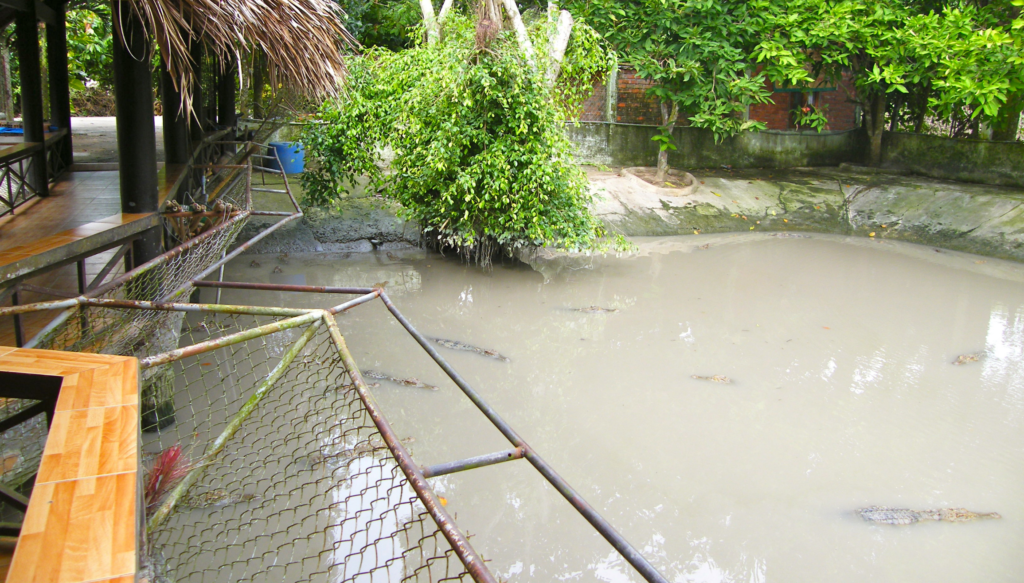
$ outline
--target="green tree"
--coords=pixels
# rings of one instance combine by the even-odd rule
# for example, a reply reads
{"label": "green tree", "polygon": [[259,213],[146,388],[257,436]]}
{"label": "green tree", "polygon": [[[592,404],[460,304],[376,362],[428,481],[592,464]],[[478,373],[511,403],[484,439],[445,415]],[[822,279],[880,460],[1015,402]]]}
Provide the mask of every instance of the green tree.
{"label": "green tree", "polygon": [[[587,209],[591,197],[586,176],[575,163],[563,123],[566,110],[578,107],[591,90],[595,75],[609,70],[611,56],[595,42],[596,34],[578,23],[565,50],[566,60],[555,80],[551,80],[550,53],[543,49],[528,53],[514,30],[504,30],[486,16],[473,20],[454,11],[443,14],[443,25],[421,37],[412,48],[395,52],[375,47],[351,61],[345,96],[325,104],[303,138],[312,166],[303,176],[307,204],[330,205],[362,177],[370,179],[367,188],[401,204],[401,213],[419,222],[429,242],[440,247],[454,247],[486,264],[496,249],[508,251],[524,246],[555,245],[573,249],[593,248],[604,231]],[[538,18],[528,31],[531,46],[550,39],[555,23]],[[385,166],[382,153],[393,152],[393,158]]]}

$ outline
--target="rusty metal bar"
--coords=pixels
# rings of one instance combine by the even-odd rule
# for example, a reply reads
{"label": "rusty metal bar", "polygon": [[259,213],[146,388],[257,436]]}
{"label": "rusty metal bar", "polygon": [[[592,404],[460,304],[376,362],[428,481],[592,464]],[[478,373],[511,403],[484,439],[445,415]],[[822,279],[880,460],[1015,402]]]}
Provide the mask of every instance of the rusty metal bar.
{"label": "rusty metal bar", "polygon": [[211,237],[223,230],[235,225],[240,220],[247,216],[247,213],[243,213],[185,242],[144,264],[139,266],[128,272],[93,290],[90,295],[94,297],[102,295],[122,284],[133,276],[142,273],[162,264]]}
{"label": "rusty metal bar", "polygon": [[513,429],[454,369],[433,347],[427,338],[418,332],[393,304],[387,294],[381,291],[380,297],[392,314],[474,404],[514,446],[523,448],[525,457],[558,491],[647,581],[654,583],[668,583],[666,578],[662,575],[605,519],[588,503],[538,454]]}
{"label": "rusty metal bar", "polygon": [[294,214],[293,212],[277,211],[251,211],[250,214],[254,216],[290,216]]}
{"label": "rusty metal bar", "polygon": [[181,359],[249,340],[258,337],[298,327],[316,322],[311,328],[315,329],[324,313],[322,310],[316,310],[301,316],[268,324],[255,328],[249,329],[233,334],[199,343],[193,345],[139,360],[139,369],[146,369],[159,365],[170,363]]}
{"label": "rusty metal bar", "polygon": [[360,297],[341,304],[326,311],[333,315],[345,311],[354,307],[373,300],[380,296],[381,290],[380,288],[375,288],[372,292]]}
{"label": "rusty metal bar", "polygon": [[231,252],[215,262],[205,270],[172,292],[168,297],[173,297],[181,292],[189,286],[194,286],[194,281],[202,279],[216,270],[223,264],[225,264],[247,250],[253,245],[286,224],[303,216],[301,214],[295,214],[281,220],[239,246]]}
{"label": "rusty metal bar", "polygon": [[336,294],[342,294],[359,295],[371,293],[377,288],[319,286],[242,282],[223,282],[203,280],[198,280],[193,282],[194,287],[206,287],[255,290],[264,291],[279,291]]}
{"label": "rusty metal bar", "polygon": [[73,307],[81,303],[84,299],[79,297],[70,299],[45,302],[37,302],[23,305],[19,305],[16,298],[17,292],[12,297],[13,306],[5,307],[0,308],[0,317],[7,316],[12,316],[20,314],[42,311],[65,309]]}
{"label": "rusty metal bar", "polygon": [[509,461],[523,458],[525,454],[525,450],[521,447],[512,449],[436,465],[423,467],[422,470],[424,477],[429,478],[488,466]]}
{"label": "rusty metal bar", "polygon": [[341,358],[352,380],[358,395],[375,425],[410,484],[467,570],[477,583],[497,583],[496,579],[448,514],[427,482],[421,470],[394,431],[366,386],[341,334],[336,322],[332,316],[325,314],[323,317]]}
{"label": "rusty metal bar", "polygon": [[284,317],[293,317],[306,315],[321,310],[313,309],[289,308],[208,304],[179,303],[165,302],[155,302],[136,300],[126,300],[95,298],[81,298],[79,303],[96,307],[166,311],[194,312],[257,315]]}

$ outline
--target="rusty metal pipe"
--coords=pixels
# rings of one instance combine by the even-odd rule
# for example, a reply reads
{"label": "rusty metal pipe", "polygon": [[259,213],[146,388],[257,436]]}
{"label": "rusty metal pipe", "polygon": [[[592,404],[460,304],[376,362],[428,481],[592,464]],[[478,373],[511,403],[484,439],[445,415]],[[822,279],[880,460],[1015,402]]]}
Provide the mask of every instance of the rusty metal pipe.
{"label": "rusty metal pipe", "polygon": [[324,314],[324,320],[341,358],[352,380],[359,397],[409,483],[467,570],[477,583],[497,583],[496,579],[459,529],[442,505],[423,475],[421,470],[383,415],[378,405],[366,386],[333,316]]}
{"label": "rusty metal pipe", "polygon": [[214,339],[139,360],[139,369],[146,369],[151,367],[176,361],[181,359],[249,340],[258,337],[263,336],[309,324],[321,318],[325,312],[321,310],[316,310],[301,316],[275,322],[222,337]]}
{"label": "rusty metal pipe", "polygon": [[662,575],[605,519],[591,506],[538,454],[513,429],[451,366],[434,348],[428,339],[418,332],[393,304],[386,293],[382,291],[380,297],[391,313],[488,419],[514,446],[523,448],[525,452],[524,456],[593,527],[648,581],[654,583],[668,583],[666,578]]}
{"label": "rusty metal pipe", "polygon": [[360,297],[341,304],[327,310],[332,315],[345,311],[351,308],[370,301],[379,297],[380,289],[374,289],[372,292]]}
{"label": "rusty metal pipe", "polygon": [[95,298],[83,298],[81,303],[98,307],[168,311],[237,314],[289,317],[301,316],[320,310],[314,309],[287,308],[252,306],[158,302],[153,302],[137,300],[122,300]]}
{"label": "rusty metal pipe", "polygon": [[348,287],[317,286],[286,284],[280,284],[228,281],[224,282],[201,280],[193,281],[194,287],[203,287],[256,290],[261,291],[276,291],[299,292],[330,294],[344,294],[359,295],[371,293],[376,288]]}
{"label": "rusty metal pipe", "polygon": [[146,263],[96,288],[89,293],[89,297],[97,297],[102,295],[122,284],[130,278],[164,263],[209,238],[214,236],[224,229],[234,226],[237,222],[247,217],[249,213],[245,212],[183,243]]}
{"label": "rusty metal pipe", "polygon": [[521,447],[512,449],[436,465],[423,467],[422,470],[424,477],[429,478],[488,466],[509,461],[523,458],[525,454],[525,450]]}
{"label": "rusty metal pipe", "polygon": [[247,250],[253,245],[286,224],[303,216],[300,214],[294,214],[285,218],[271,226],[238,247],[223,257],[216,261],[205,270],[172,292],[168,297],[173,297],[193,285],[193,281],[202,279],[217,270],[221,265],[225,264]]}

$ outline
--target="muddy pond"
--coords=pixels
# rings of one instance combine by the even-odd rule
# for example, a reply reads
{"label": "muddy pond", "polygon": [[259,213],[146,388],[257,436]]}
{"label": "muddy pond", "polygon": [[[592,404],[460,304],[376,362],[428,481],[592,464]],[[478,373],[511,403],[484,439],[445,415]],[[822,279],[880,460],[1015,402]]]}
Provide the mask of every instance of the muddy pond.
{"label": "muddy pond", "polygon": [[[228,267],[225,279],[344,286],[385,282],[394,302],[422,333],[498,351],[511,362],[441,348],[443,354],[505,419],[673,582],[1013,581],[1024,571],[1024,292],[1024,265],[900,243],[826,236],[704,235],[698,237],[639,239],[636,256],[595,258],[589,265],[573,264],[547,278],[527,266],[495,265],[490,272],[420,250],[338,255],[257,256],[244,256]],[[638,574],[523,460],[431,480],[494,573],[506,581],[640,581]],[[510,447],[377,301],[337,317],[359,366],[440,386],[435,392],[381,381],[373,392],[420,464],[437,464]],[[958,507],[1001,514],[1003,519],[964,523],[926,522],[901,527],[867,523],[853,511],[871,505],[919,509]],[[224,290],[221,302],[323,308],[340,302],[337,296]],[[968,352],[982,357],[960,367],[952,362]],[[693,378],[727,376],[729,383]],[[597,313],[575,310],[591,306],[608,309]]]}

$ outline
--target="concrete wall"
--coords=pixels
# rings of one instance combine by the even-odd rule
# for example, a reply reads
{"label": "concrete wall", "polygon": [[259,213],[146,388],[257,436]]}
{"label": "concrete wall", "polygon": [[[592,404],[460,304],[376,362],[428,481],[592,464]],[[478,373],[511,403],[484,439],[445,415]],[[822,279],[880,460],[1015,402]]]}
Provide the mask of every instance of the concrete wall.
{"label": "concrete wall", "polygon": [[[865,144],[861,130],[821,133],[769,132],[745,133],[716,144],[711,131],[695,128],[676,128],[674,135],[679,150],[670,153],[669,162],[672,167],[684,169],[717,167],[727,165],[737,168],[782,168],[808,166],[836,166],[842,163],[858,163],[862,161]],[[579,161],[605,164],[611,166],[652,166],[656,164],[658,145],[650,139],[659,133],[657,128],[647,126],[582,122],[577,126],[567,125],[569,137],[579,146]]]}
{"label": "concrete wall", "polygon": [[937,136],[885,132],[883,136],[882,164],[884,168],[938,178],[977,183],[1024,187],[1024,142],[998,142],[945,138]]}

